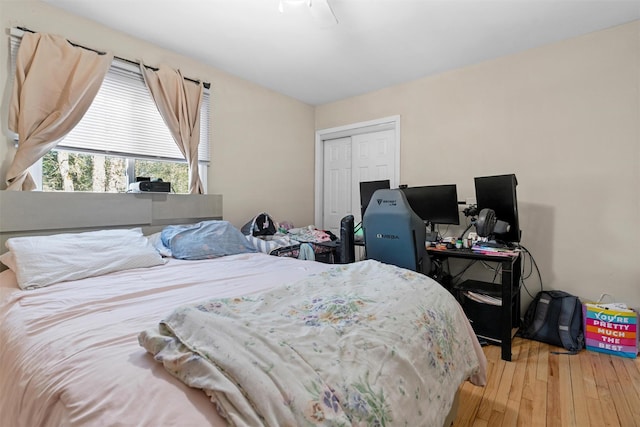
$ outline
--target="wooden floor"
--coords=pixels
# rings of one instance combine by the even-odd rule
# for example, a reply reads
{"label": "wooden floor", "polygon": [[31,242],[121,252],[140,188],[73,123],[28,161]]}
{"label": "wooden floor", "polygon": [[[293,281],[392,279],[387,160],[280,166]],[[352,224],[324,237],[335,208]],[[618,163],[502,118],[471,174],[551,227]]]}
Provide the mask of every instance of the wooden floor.
{"label": "wooden floor", "polygon": [[640,427],[640,359],[630,359],[584,350],[577,355],[557,355],[550,352],[563,349],[516,337],[512,347],[512,363],[501,360],[499,346],[485,346],[484,351],[488,360],[488,379],[486,387],[477,387],[467,382],[461,387],[460,406],[454,427],[479,426],[519,426],[600,427],[605,426]]}

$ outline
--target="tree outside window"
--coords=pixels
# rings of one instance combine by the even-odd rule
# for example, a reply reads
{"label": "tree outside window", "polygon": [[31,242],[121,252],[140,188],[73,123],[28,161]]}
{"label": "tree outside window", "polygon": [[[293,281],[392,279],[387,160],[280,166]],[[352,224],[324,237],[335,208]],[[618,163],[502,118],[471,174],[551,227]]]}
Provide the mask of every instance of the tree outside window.
{"label": "tree outside window", "polygon": [[160,179],[171,184],[171,191],[175,193],[188,193],[188,167],[186,162],[154,161],[74,152],[64,150],[53,150],[43,157],[42,166],[42,191],[74,191],[119,193],[127,191],[128,183],[127,171],[129,162],[133,162],[133,169],[136,177],[148,177],[152,179]]}

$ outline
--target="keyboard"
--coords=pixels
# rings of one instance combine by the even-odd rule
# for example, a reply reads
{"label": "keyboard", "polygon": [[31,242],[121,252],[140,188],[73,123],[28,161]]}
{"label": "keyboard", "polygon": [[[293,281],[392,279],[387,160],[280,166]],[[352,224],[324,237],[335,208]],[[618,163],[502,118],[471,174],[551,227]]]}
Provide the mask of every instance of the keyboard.
{"label": "keyboard", "polygon": [[478,246],[490,248],[500,248],[509,249],[508,245],[503,243],[495,242],[487,241],[489,242],[477,242],[476,245]]}

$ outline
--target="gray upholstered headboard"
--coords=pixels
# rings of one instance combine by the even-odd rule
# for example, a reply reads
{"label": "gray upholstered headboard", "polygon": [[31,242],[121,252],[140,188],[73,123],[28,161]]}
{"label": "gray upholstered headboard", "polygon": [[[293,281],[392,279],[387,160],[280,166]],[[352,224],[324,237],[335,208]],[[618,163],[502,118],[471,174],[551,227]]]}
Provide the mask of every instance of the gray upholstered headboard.
{"label": "gray upholstered headboard", "polygon": [[144,234],[151,234],[170,224],[187,224],[209,219],[223,219],[222,195],[194,195],[159,193],[129,193],[125,194],[105,193],[69,193],[0,191],[0,253],[6,252],[5,241],[10,237],[30,235],[43,235],[67,232],[77,232],[111,228],[125,228],[142,227]]}

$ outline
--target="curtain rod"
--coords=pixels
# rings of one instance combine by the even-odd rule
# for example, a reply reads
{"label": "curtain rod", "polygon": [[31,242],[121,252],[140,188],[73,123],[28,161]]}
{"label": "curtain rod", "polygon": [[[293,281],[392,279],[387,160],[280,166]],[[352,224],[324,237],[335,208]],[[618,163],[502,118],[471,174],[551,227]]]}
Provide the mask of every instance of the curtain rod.
{"label": "curtain rod", "polygon": [[[72,42],[67,39],[67,40],[72,46],[77,47],[94,52],[100,55],[104,55],[106,53],[101,51]],[[134,65],[141,66],[140,62],[117,56],[114,55],[114,58]],[[32,33],[36,33],[36,31],[31,30],[25,27],[17,26],[16,28],[22,31]],[[184,79],[198,84],[201,82],[200,80],[184,77]],[[205,89],[210,89],[210,82],[202,82]],[[145,65],[143,66],[154,71],[158,71],[159,68]]]}

